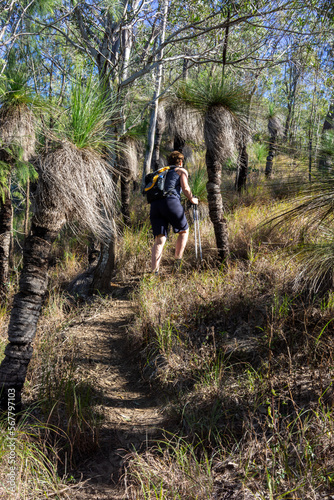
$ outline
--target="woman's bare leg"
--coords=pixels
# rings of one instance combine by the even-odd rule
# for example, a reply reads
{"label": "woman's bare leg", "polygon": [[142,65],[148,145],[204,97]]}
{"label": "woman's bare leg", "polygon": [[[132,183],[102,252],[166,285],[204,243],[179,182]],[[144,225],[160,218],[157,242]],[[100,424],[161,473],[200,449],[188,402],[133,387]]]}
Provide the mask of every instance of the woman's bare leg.
{"label": "woman's bare leg", "polygon": [[159,235],[155,237],[155,241],[153,246],[152,249],[152,255],[151,262],[152,272],[160,271],[159,270],[159,269],[163,248],[164,247],[166,240],[166,236],[162,235]]}
{"label": "woman's bare leg", "polygon": [[178,237],[176,243],[175,254],[175,258],[179,260],[180,259],[182,259],[184,251],[186,247],[187,241],[188,241],[189,229],[186,230],[178,233]]}

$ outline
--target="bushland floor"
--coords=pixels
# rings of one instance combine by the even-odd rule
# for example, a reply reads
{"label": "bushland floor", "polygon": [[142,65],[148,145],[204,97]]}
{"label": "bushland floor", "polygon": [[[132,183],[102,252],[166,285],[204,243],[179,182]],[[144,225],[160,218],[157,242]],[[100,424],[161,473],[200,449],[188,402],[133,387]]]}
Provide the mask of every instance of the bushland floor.
{"label": "bushland floor", "polygon": [[160,436],[160,431],[164,426],[164,418],[163,414],[164,402],[161,395],[153,394],[149,385],[143,381],[140,371],[140,364],[128,342],[126,331],[132,321],[134,313],[133,304],[124,288],[115,286],[115,298],[106,309],[84,322],[72,327],[71,336],[78,345],[79,357],[75,360],[81,373],[81,378],[92,385],[101,398],[101,404],[98,409],[103,415],[103,423],[99,431],[99,447],[96,452],[78,464],[74,474],[83,486],[79,490],[75,498],[95,500],[126,499],[126,482],[123,476],[123,461],[130,451],[142,451]]}

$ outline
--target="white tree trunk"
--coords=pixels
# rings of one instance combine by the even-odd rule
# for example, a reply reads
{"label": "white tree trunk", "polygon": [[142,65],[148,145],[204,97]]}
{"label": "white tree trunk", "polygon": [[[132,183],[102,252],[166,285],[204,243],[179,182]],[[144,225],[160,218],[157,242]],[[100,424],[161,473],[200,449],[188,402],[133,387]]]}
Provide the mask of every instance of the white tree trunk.
{"label": "white tree trunk", "polygon": [[[154,142],[158,110],[159,103],[158,98],[160,94],[161,85],[163,73],[163,53],[164,51],[162,47],[159,53],[159,61],[156,80],[155,86],[155,90],[153,96],[153,101],[150,120],[148,136],[148,144],[144,162],[142,182],[142,188],[144,185],[145,175],[149,172],[151,164],[153,151],[154,147]],[[162,0],[163,11],[162,20],[160,43],[160,45],[164,44],[165,38],[167,21],[169,4],[168,0]]]}

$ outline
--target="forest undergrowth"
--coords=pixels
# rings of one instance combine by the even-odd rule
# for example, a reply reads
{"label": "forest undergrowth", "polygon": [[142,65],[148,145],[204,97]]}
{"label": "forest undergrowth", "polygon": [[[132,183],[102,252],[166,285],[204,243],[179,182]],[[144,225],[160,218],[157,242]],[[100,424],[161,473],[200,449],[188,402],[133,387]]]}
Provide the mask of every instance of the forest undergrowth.
{"label": "forest undergrowth", "polygon": [[[176,274],[172,273],[174,238],[167,242],[160,277],[149,274],[150,247],[152,243],[147,208],[139,197],[133,198],[131,227],[125,228],[119,243],[117,279],[124,282],[135,275],[139,280],[131,295],[137,307],[135,321],[128,329],[129,345],[140,352],[142,376],[154,391],[167,393],[169,402],[164,411],[174,432],[165,431],[165,437],[143,452],[134,452],[129,455],[124,468],[125,498],[150,500],[205,499],[318,499],[334,496],[333,341],[334,292],[327,282],[316,292],[311,292],[306,283],[296,282],[298,262],[288,250],[292,246],[319,236],[313,231],[306,236],[301,222],[274,227],[262,223],[292,205],[286,195],[292,184],[283,179],[268,181],[266,185],[255,174],[247,192],[241,197],[235,193],[225,199],[232,258],[228,263],[218,264],[213,231],[204,209],[201,225],[204,261],[200,264],[195,260],[192,228],[182,270]],[[29,369],[24,396],[29,411],[19,422],[17,432],[20,467],[20,498],[70,498],[77,485],[70,473],[84,455],[93,454],[99,444],[99,430],[103,417],[97,410],[100,403],[75,366],[76,346],[67,332],[70,324],[110,305],[111,298],[97,295],[88,302],[68,298],[64,284],[87,265],[84,244],[62,253],[59,249],[50,278],[49,292],[35,342],[34,356]],[[1,356],[5,347],[9,305],[0,312],[1,339]],[[7,437],[4,424],[1,433],[1,463],[7,460],[4,444]],[[224,192],[228,194],[232,181],[227,177]]]}

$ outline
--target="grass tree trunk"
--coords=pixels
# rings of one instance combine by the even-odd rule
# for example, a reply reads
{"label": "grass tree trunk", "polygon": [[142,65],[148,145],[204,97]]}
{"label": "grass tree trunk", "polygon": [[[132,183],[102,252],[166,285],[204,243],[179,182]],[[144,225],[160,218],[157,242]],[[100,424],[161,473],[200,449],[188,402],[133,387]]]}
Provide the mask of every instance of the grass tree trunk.
{"label": "grass tree trunk", "polygon": [[27,238],[29,233],[29,221],[30,201],[30,181],[28,177],[27,181],[26,192],[26,202],[25,211],[24,228],[24,232],[25,238]]}
{"label": "grass tree trunk", "polygon": [[276,149],[276,140],[277,136],[276,134],[272,134],[270,138],[269,145],[269,150],[268,155],[266,161],[265,173],[266,177],[270,177],[272,173],[273,164],[273,160],[275,155]]}
{"label": "grass tree trunk", "polygon": [[4,199],[0,197],[0,302],[3,302],[6,298],[8,293],[9,275],[9,262],[11,238],[12,218],[12,204],[9,190],[6,190]]}
{"label": "grass tree trunk", "polygon": [[223,213],[223,204],[221,192],[221,164],[215,157],[214,151],[207,149],[206,156],[206,162],[208,177],[207,189],[208,197],[209,216],[214,227],[215,236],[219,257],[223,262],[229,255],[229,248],[227,223]]}
{"label": "grass tree trunk", "polygon": [[246,187],[246,183],[248,174],[248,155],[246,145],[242,145],[241,150],[240,148],[237,166],[236,187],[237,191],[240,192]]}
{"label": "grass tree trunk", "polygon": [[137,144],[135,140],[129,136],[125,136],[120,139],[119,144],[123,144],[119,151],[117,161],[121,179],[121,202],[123,221],[125,225],[130,225],[130,208],[131,184],[132,180],[137,178],[138,170],[138,163]]}
{"label": "grass tree trunk", "polygon": [[65,221],[62,213],[51,210],[34,218],[30,233],[24,245],[24,255],[23,266],[19,286],[19,291],[15,296],[9,324],[8,335],[9,342],[5,351],[5,357],[0,366],[0,377],[1,407],[5,409],[8,399],[8,390],[15,391],[15,397],[19,408],[21,401],[21,391],[25,381],[27,370],[33,351],[32,343],[34,339],[42,305],[48,282],[48,268],[49,256],[52,244]]}
{"label": "grass tree trunk", "polygon": [[209,215],[214,228],[216,243],[220,260],[223,261],[229,257],[229,246],[227,224],[224,214],[222,197],[221,192],[221,175],[223,162],[232,155],[235,149],[235,125],[233,115],[222,106],[218,105],[214,105],[209,107],[205,115],[204,126],[204,132],[206,147],[206,164],[208,177],[207,188]]}
{"label": "grass tree trunk", "polygon": [[101,245],[101,250],[99,260],[94,273],[93,281],[91,287],[92,292],[98,291],[102,292],[106,292],[110,290],[110,286],[112,275],[115,270],[116,262],[116,233],[114,233],[110,239],[109,244],[105,244]]}
{"label": "grass tree trunk", "polygon": [[131,179],[127,176],[121,175],[121,201],[122,211],[123,221],[125,225],[129,225],[130,223],[130,206],[131,184]]}

